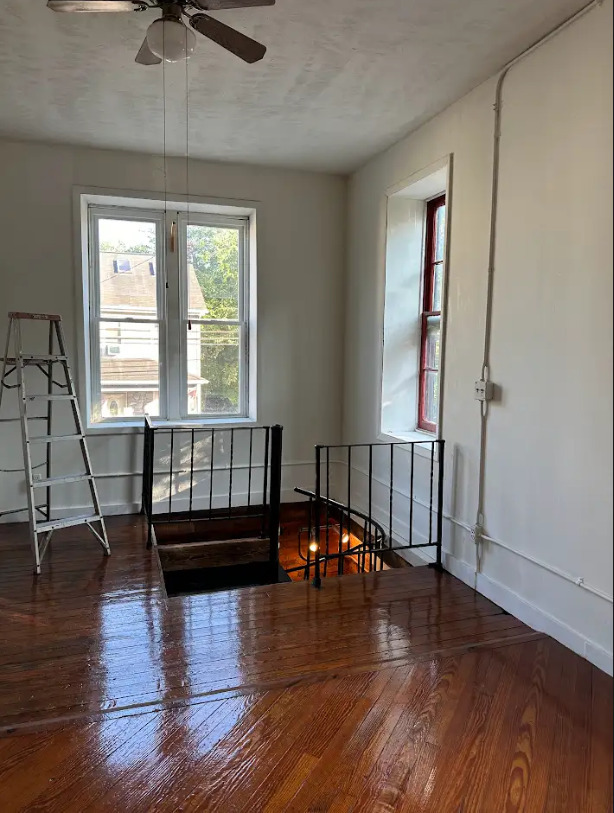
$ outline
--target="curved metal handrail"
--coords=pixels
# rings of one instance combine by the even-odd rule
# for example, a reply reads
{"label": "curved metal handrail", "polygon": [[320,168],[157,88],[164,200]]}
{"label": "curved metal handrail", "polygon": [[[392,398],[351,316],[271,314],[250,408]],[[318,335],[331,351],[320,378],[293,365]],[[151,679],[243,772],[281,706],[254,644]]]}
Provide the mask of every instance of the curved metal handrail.
{"label": "curved metal handrail", "polygon": [[[364,521],[371,528],[375,529],[375,537],[380,543],[377,548],[381,550],[386,547],[388,538],[386,533],[382,525],[371,517],[359,510],[346,505],[329,497],[321,496],[318,498],[315,492],[304,489],[299,487],[295,487],[294,491],[303,496],[308,497],[310,501],[318,499],[325,504],[338,510],[343,514],[356,516]],[[360,544],[349,548],[341,552],[321,554],[320,557],[323,561],[337,559],[366,552],[366,540],[363,539]],[[292,569],[297,571],[302,569],[302,567]]]}

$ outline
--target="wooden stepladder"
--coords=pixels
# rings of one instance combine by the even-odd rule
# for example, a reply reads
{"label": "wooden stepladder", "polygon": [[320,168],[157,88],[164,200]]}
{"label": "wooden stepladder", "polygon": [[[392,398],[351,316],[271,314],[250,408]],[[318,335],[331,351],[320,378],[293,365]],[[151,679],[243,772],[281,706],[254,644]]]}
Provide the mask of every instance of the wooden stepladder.
{"label": "wooden stepladder", "polygon": [[[19,421],[21,425],[25,477],[31,540],[36,574],[41,573],[41,562],[55,530],[85,524],[101,544],[106,555],[111,554],[84,432],[82,420],[66,349],[61,319],[59,315],[13,312],[9,316],[9,325],[0,381],[0,409],[5,390],[17,389],[19,405],[19,418],[6,418],[2,422]],[[91,514],[52,519],[52,490],[54,486],[87,481],[93,506]],[[84,472],[52,477],[53,449],[55,443],[79,443]],[[22,322],[49,322],[47,354],[33,355],[23,353]],[[53,407],[58,401],[70,404],[75,434],[53,434]],[[32,366],[43,375],[44,392],[28,391],[30,380],[26,381],[26,370]],[[43,462],[35,465],[32,460],[34,447],[43,445],[45,453]],[[45,427],[45,434],[30,435],[30,427],[35,422]],[[26,509],[20,508],[0,512],[0,516],[18,513]],[[44,415],[33,414],[37,405],[44,405]],[[44,502],[36,499],[42,490],[45,495]],[[45,474],[34,474],[42,468]]]}

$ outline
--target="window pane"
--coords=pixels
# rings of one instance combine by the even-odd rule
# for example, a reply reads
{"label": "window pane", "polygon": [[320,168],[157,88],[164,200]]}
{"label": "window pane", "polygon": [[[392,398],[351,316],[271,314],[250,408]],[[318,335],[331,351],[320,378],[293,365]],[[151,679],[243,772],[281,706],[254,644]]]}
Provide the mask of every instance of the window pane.
{"label": "window pane", "polygon": [[159,329],[157,324],[149,322],[138,323],[100,322],[100,372],[101,380],[99,404],[94,406],[94,420],[141,417],[145,415],[158,416],[160,412],[159,399]]}
{"label": "window pane", "polygon": [[193,319],[219,319],[238,320],[240,316],[239,309],[239,294],[240,232],[237,228],[216,227],[191,224],[187,228],[187,248],[189,304],[189,317]]}
{"label": "window pane", "polygon": [[433,271],[433,288],[432,311],[441,311],[442,299],[443,264],[444,263],[435,264]]}
{"label": "window pane", "polygon": [[446,211],[446,206],[444,205],[437,208],[435,215],[435,261],[441,261],[444,259],[445,241]]}
{"label": "window pane", "polygon": [[239,326],[219,324],[215,325],[192,325],[192,329],[187,331],[187,362],[188,414],[223,415],[238,415],[241,410],[240,387],[240,358],[241,330]]}
{"label": "window pane", "polygon": [[426,371],[425,376],[425,385],[423,411],[423,419],[429,423],[436,425],[438,421],[439,405],[439,372]]}
{"label": "window pane", "polygon": [[426,344],[425,353],[425,367],[438,370],[440,365],[441,337],[441,322],[440,317],[430,317],[427,322]]}
{"label": "window pane", "polygon": [[99,219],[98,224],[100,292],[101,316],[108,318],[119,318],[130,317],[142,319],[156,319],[158,315],[157,299],[156,238],[156,224],[152,222],[112,219]]}

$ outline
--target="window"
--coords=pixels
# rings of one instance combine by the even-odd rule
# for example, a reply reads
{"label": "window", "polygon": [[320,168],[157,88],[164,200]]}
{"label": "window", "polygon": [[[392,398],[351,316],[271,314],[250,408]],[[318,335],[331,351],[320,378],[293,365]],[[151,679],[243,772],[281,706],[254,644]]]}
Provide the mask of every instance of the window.
{"label": "window", "polygon": [[418,428],[434,433],[438,430],[441,347],[441,319],[446,220],[446,200],[445,195],[428,202],[426,212],[425,256],[423,286],[423,296],[421,320],[420,369],[418,415]]}
{"label": "window", "polygon": [[387,190],[384,310],[382,323],[380,439],[421,440],[424,432],[436,435],[439,430],[440,399],[440,370],[443,366],[442,311],[444,306],[447,254],[446,238],[449,225],[449,208],[445,203],[451,199],[452,156],[448,156]]}
{"label": "window", "polygon": [[215,207],[225,212],[165,210],[163,206],[135,200],[135,206],[87,204],[88,248],[86,332],[89,349],[88,394],[90,423],[140,422],[145,415],[158,419],[178,420],[244,419],[250,417],[249,390],[250,332],[249,293],[250,214],[227,214],[231,207]]}

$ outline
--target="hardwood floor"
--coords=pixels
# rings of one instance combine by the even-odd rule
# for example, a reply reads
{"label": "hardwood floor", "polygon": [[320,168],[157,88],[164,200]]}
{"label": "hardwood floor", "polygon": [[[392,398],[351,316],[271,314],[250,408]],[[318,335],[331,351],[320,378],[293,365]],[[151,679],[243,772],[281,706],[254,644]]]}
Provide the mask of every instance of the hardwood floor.
{"label": "hardwood floor", "polygon": [[279,811],[401,811],[437,813],[519,811],[559,813],[609,813],[612,809],[612,680],[546,636],[534,632],[450,576],[419,567],[326,579],[320,592],[305,582],[167,599],[155,555],[146,551],[139,516],[109,522],[113,556],[104,560],[96,543],[80,530],[70,529],[55,539],[41,577],[34,579],[24,527],[0,527],[0,811],[217,811],[221,813]]}

